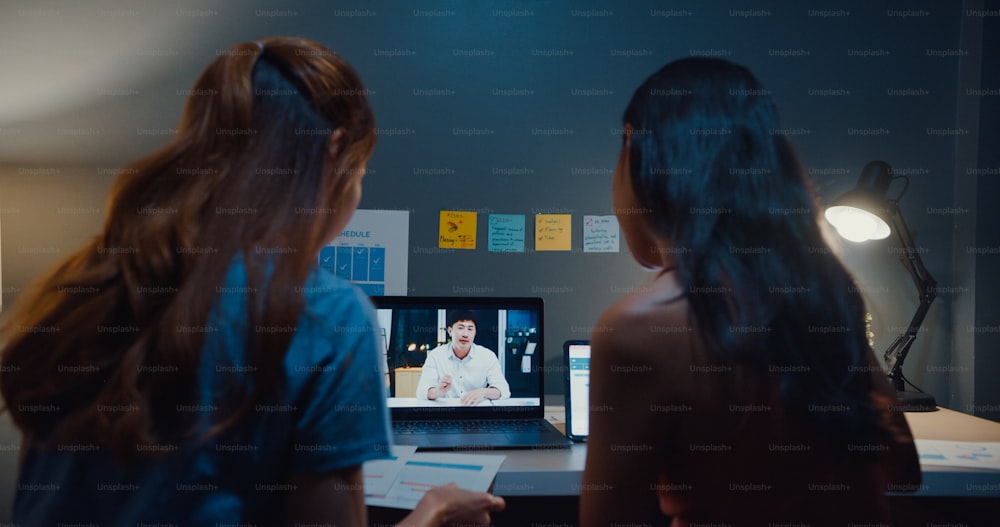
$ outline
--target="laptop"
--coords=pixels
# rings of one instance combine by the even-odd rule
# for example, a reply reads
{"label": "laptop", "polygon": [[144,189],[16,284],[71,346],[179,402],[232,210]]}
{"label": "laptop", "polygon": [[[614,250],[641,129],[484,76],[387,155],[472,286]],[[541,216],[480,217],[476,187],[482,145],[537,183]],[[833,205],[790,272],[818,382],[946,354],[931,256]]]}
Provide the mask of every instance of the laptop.
{"label": "laptop", "polygon": [[589,404],[590,362],[591,350],[589,341],[583,340],[571,340],[564,343],[563,363],[565,374],[565,405],[566,431],[567,435],[572,441],[585,442],[589,432]]}
{"label": "laptop", "polygon": [[[415,446],[422,450],[482,450],[516,448],[566,448],[573,443],[544,418],[543,353],[544,336],[543,300],[535,297],[453,297],[373,296],[388,368],[387,389],[395,444]],[[475,389],[493,387],[502,395],[497,399],[485,399],[473,405],[464,405],[461,397]],[[451,346],[466,347],[471,342],[468,330],[470,316],[475,330],[471,340],[476,346],[469,357],[475,360],[475,366],[457,362]],[[446,374],[451,379],[445,394],[438,396],[437,390]],[[452,335],[447,329],[454,325]],[[488,368],[489,376],[482,375]]]}

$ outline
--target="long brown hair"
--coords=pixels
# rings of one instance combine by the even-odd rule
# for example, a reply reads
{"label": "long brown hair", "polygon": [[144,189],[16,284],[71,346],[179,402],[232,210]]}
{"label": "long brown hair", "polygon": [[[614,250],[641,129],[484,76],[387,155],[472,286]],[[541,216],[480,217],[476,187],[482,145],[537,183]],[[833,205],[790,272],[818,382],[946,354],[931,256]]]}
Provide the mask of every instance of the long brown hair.
{"label": "long brown hair", "polygon": [[[282,383],[283,359],[293,333],[266,330],[273,327],[295,327],[303,308],[302,288],[322,246],[330,239],[334,214],[374,147],[374,120],[362,83],[352,68],[324,46],[310,40],[280,37],[238,44],[220,53],[191,89],[175,139],[161,150],[123,169],[112,190],[107,218],[101,234],[18,297],[13,313],[0,330],[0,344],[3,348],[0,389],[14,421],[35,444],[50,444],[68,439],[104,444],[123,460],[159,450],[138,446],[190,437],[202,424],[189,412],[179,412],[177,405],[192,403],[205,327],[220,285],[235,258],[243,258],[248,274],[247,362],[252,378],[233,377],[226,401],[212,417],[210,435],[220,432],[239,420],[255,403],[273,396]],[[329,154],[333,130],[339,130],[341,149],[333,159]]]}

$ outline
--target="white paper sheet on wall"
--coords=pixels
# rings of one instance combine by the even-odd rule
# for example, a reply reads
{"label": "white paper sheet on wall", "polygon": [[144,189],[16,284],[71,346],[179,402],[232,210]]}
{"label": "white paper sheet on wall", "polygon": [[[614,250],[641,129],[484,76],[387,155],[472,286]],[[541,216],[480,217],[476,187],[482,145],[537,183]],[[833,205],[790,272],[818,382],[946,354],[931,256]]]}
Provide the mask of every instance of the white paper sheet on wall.
{"label": "white paper sheet on wall", "polygon": [[409,222],[409,211],[369,210],[357,210],[347,226],[335,240],[321,250],[319,258],[320,265],[341,277],[359,285],[369,296],[394,295],[406,295],[408,286]]}
{"label": "white paper sheet on wall", "polygon": [[619,225],[617,219],[614,215],[585,215],[583,226],[583,251],[586,253],[604,253],[611,252],[615,253],[620,252]]}

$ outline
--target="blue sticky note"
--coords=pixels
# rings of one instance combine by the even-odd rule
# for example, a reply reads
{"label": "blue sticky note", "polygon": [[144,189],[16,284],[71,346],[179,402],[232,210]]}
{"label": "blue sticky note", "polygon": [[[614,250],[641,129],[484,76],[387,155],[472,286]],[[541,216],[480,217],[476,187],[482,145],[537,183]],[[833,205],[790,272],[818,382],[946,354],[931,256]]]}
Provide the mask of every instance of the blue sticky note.
{"label": "blue sticky note", "polygon": [[488,252],[524,252],[525,242],[525,216],[514,214],[490,214],[488,222]]}

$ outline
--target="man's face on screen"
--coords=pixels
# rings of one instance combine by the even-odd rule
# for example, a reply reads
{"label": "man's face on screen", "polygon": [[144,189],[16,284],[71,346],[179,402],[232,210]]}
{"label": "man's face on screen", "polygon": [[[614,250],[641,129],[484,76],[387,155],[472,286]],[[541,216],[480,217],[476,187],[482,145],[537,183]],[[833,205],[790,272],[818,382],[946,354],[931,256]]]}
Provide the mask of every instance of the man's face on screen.
{"label": "man's face on screen", "polygon": [[474,341],[476,333],[476,326],[474,322],[470,320],[460,320],[455,322],[448,328],[448,332],[453,341],[452,346],[454,350],[463,353],[468,351]]}

